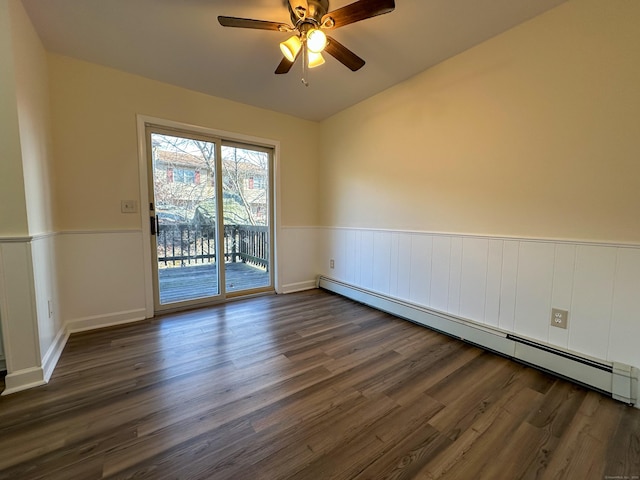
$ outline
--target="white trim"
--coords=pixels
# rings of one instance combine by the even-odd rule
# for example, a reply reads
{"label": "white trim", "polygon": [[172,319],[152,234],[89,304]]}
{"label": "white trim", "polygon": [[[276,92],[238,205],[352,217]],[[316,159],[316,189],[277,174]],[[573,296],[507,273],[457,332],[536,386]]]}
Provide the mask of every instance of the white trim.
{"label": "white trim", "polygon": [[278,293],[287,294],[307,290],[313,289],[317,288],[317,280],[307,280],[309,281],[298,282],[282,285],[282,286]]}
{"label": "white trim", "polygon": [[46,384],[42,367],[32,367],[14,372],[8,373],[5,379],[5,390],[0,394],[3,396]]}
{"label": "white trim", "polygon": [[67,328],[63,327],[58,332],[54,340],[45,354],[42,361],[45,382],[49,381],[65,347],[70,334]]}
{"label": "white trim", "polygon": [[146,123],[157,119],[137,114],[136,118],[137,124],[138,160],[139,181],[140,195],[139,201],[140,209],[140,217],[142,229],[141,242],[142,240],[144,288],[145,317],[150,318],[154,316],[153,277],[153,269],[151,251],[151,241],[149,228],[150,216],[148,205],[149,205],[148,177],[147,158],[146,133]]}
{"label": "white trim", "polygon": [[242,142],[264,147],[272,148],[280,142],[275,140],[249,135],[206,127],[147,115],[143,114],[136,114],[138,122],[142,122],[143,125],[148,124],[160,127],[178,129],[215,137],[220,137],[225,140]]}
{"label": "white trim", "polygon": [[0,237],[0,244],[5,243],[28,243],[32,241],[33,237],[32,236],[22,237],[16,236],[14,237]]}
{"label": "white trim", "polygon": [[67,230],[59,231],[56,235],[100,235],[107,234],[105,235],[114,234],[130,234],[141,233],[143,229],[103,229],[101,230]]}
{"label": "white trim", "polygon": [[[382,228],[356,227],[321,226],[316,227],[305,227],[332,230],[346,230],[357,231],[380,232],[415,234],[449,237],[474,238],[492,240],[514,241],[544,243],[565,243],[573,245],[598,246],[624,248],[640,248],[640,243],[636,242],[618,242],[599,240],[571,239],[567,238],[513,236],[462,232],[448,232],[420,230]],[[286,227],[289,228],[306,228],[304,227]]]}
{"label": "white trim", "polygon": [[85,331],[131,323],[146,319],[146,313],[145,309],[137,309],[133,310],[118,312],[102,315],[97,315],[66,321],[66,327],[68,334],[76,333]]}
{"label": "white trim", "polygon": [[283,230],[318,230],[328,228],[328,227],[311,226],[307,225],[300,226],[290,225],[284,225],[280,227]]}
{"label": "white trim", "polygon": [[52,231],[53,232],[46,232],[38,234],[35,234],[31,236],[32,241],[43,240],[43,239],[52,238],[59,235],[59,232],[55,231],[56,232]]}
{"label": "white trim", "polygon": [[49,238],[65,235],[84,235],[107,234],[121,234],[138,233],[142,232],[142,229],[102,229],[100,230],[62,230],[60,231],[43,233],[25,237],[0,237],[0,244],[5,243],[29,243]]}
{"label": "white trim", "polygon": [[46,232],[44,233],[36,234],[24,237],[20,236],[0,237],[0,243],[29,243],[33,241],[40,240],[56,236],[59,232]]}

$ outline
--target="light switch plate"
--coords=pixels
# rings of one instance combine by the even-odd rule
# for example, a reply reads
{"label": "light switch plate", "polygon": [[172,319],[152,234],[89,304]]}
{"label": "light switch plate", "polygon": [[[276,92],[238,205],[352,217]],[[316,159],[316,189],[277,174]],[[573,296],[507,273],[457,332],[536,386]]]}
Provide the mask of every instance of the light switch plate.
{"label": "light switch plate", "polygon": [[121,203],[121,212],[124,213],[137,213],[138,209],[137,206],[137,202],[134,200],[122,200]]}

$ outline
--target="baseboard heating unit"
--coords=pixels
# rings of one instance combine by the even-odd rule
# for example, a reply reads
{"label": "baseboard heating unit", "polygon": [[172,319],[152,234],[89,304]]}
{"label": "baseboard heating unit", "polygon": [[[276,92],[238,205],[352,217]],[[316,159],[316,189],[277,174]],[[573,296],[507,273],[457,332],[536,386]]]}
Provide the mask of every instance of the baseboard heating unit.
{"label": "baseboard heating unit", "polygon": [[515,335],[468,320],[433,310],[358,287],[323,276],[318,276],[318,287],[399,317],[427,327],[485,349],[589,387],[622,402],[635,405],[637,401],[637,393],[638,369],[624,364],[590,358]]}

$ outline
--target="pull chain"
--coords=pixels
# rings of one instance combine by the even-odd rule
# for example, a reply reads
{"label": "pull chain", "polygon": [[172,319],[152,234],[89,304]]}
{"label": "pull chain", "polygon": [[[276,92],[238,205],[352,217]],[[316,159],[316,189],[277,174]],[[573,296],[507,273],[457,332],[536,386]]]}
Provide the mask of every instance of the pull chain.
{"label": "pull chain", "polygon": [[309,85],[309,83],[307,79],[308,75],[308,54],[306,42],[306,38],[304,38],[302,44],[302,59],[303,69],[302,82],[307,88]]}

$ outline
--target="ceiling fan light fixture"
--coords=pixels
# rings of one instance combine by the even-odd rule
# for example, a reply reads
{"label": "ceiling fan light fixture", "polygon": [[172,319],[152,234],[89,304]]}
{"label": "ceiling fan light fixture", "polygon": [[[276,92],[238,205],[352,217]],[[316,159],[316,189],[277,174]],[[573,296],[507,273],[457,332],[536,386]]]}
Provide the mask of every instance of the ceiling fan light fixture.
{"label": "ceiling fan light fixture", "polygon": [[280,48],[285,58],[291,62],[295,61],[296,58],[302,47],[302,43],[300,39],[296,34],[285,41],[280,43]]}
{"label": "ceiling fan light fixture", "polygon": [[309,68],[314,68],[321,65],[325,63],[325,60],[321,53],[317,53],[312,51],[308,51],[308,64]]}
{"label": "ceiling fan light fixture", "polygon": [[321,30],[317,29],[310,29],[307,34],[307,46],[310,52],[319,54],[323,51],[327,44],[327,38],[325,34]]}
{"label": "ceiling fan light fixture", "polygon": [[331,30],[374,17],[389,13],[395,9],[395,0],[356,0],[345,6],[329,11],[330,0],[282,0],[287,5],[290,16],[291,25],[271,21],[237,17],[218,16],[218,22],[224,27],[229,27],[287,32],[291,32],[292,36],[280,44],[283,57],[274,73],[278,75],[289,72],[298,56],[302,56],[303,75],[302,82],[308,86],[307,77],[308,69],[325,63],[321,53],[326,52],[346,67],[354,72],[365,66],[365,61],[333,38],[326,36],[323,30]]}

